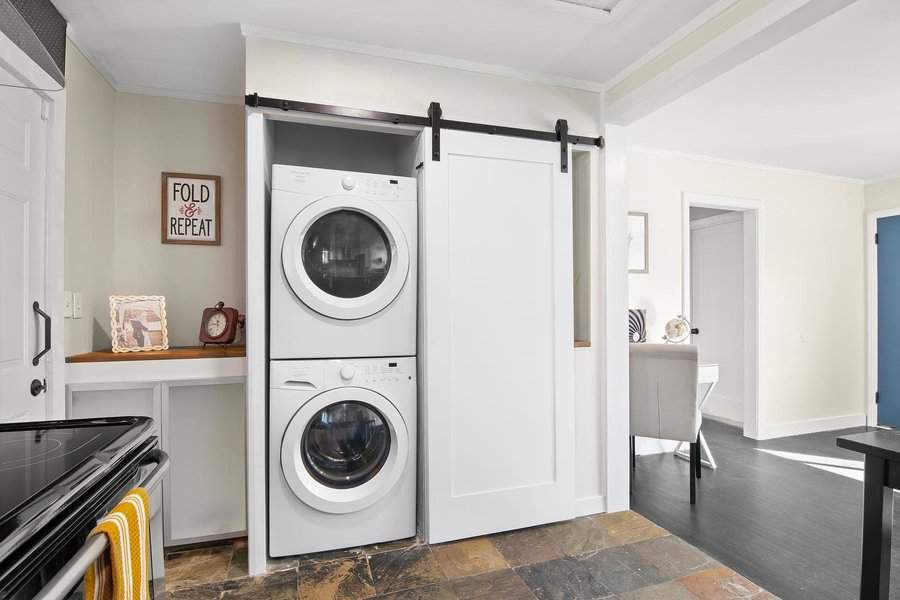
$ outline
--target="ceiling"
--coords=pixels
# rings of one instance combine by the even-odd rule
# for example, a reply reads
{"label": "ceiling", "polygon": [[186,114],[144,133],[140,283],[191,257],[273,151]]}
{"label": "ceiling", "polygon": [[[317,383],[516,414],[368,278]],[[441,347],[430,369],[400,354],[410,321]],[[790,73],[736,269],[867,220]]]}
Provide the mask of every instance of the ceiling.
{"label": "ceiling", "polygon": [[895,0],[860,0],[647,116],[628,128],[629,144],[866,180],[872,180],[900,173],[900,3]]}
{"label": "ceiling", "polygon": [[415,52],[510,68],[544,76],[598,83],[605,82],[714,4],[717,0],[576,0],[383,0],[374,3],[357,0],[218,0],[212,3],[195,0],[52,0],[71,25],[71,36],[94,64],[119,90],[210,99],[239,99],[243,94],[243,42],[239,24],[278,30],[282,32]]}

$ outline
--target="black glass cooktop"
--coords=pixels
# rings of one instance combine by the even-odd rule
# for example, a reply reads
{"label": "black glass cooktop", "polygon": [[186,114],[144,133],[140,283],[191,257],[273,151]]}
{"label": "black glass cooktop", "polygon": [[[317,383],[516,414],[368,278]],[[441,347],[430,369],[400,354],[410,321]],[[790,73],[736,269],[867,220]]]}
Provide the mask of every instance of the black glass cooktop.
{"label": "black glass cooktop", "polygon": [[0,425],[0,556],[28,533],[27,529],[38,528],[43,520],[62,510],[84,490],[97,481],[132,449],[152,435],[152,420],[140,417],[116,418],[42,422]]}

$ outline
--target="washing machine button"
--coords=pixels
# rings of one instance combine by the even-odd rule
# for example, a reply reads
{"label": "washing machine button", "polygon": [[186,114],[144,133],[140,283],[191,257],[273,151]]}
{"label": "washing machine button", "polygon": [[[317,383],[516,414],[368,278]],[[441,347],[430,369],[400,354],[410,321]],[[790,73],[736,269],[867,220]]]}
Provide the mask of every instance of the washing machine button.
{"label": "washing machine button", "polygon": [[350,176],[346,176],[341,179],[341,185],[344,189],[348,191],[352,190],[356,186],[356,182],[354,178]]}
{"label": "washing machine button", "polygon": [[356,368],[350,365],[346,365],[340,368],[340,375],[341,379],[347,381],[353,379],[356,373]]}

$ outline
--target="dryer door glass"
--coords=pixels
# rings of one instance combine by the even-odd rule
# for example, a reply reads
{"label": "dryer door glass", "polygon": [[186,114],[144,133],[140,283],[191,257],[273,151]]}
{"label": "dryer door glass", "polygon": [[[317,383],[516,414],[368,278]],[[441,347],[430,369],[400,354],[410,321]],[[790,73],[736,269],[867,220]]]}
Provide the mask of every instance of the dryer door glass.
{"label": "dryer door glass", "polygon": [[356,487],[372,479],[381,469],[388,457],[391,446],[390,431],[384,416],[372,406],[360,402],[350,401],[332,404],[317,412],[307,424],[301,443],[303,462],[310,475],[325,486],[342,489]]}
{"label": "dryer door glass", "polygon": [[376,221],[361,212],[344,209],[325,214],[310,225],[302,244],[302,263],[307,275],[316,286],[330,295],[342,298],[354,298],[366,295],[379,287],[386,277],[391,265],[391,247],[385,233]]}

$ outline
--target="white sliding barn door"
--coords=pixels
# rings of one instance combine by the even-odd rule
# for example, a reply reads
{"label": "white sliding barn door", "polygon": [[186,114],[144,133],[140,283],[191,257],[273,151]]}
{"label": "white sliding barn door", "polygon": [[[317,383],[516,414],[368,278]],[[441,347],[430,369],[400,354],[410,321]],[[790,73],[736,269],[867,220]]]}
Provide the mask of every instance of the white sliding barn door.
{"label": "white sliding barn door", "polygon": [[559,144],[454,131],[442,131],[440,161],[430,161],[430,132],[425,130],[425,166],[420,185],[420,231],[422,268],[419,339],[423,420],[426,439],[423,499],[426,535],[432,543],[571,518],[574,511],[574,449],[572,255],[571,183],[569,174],[561,173]]}

